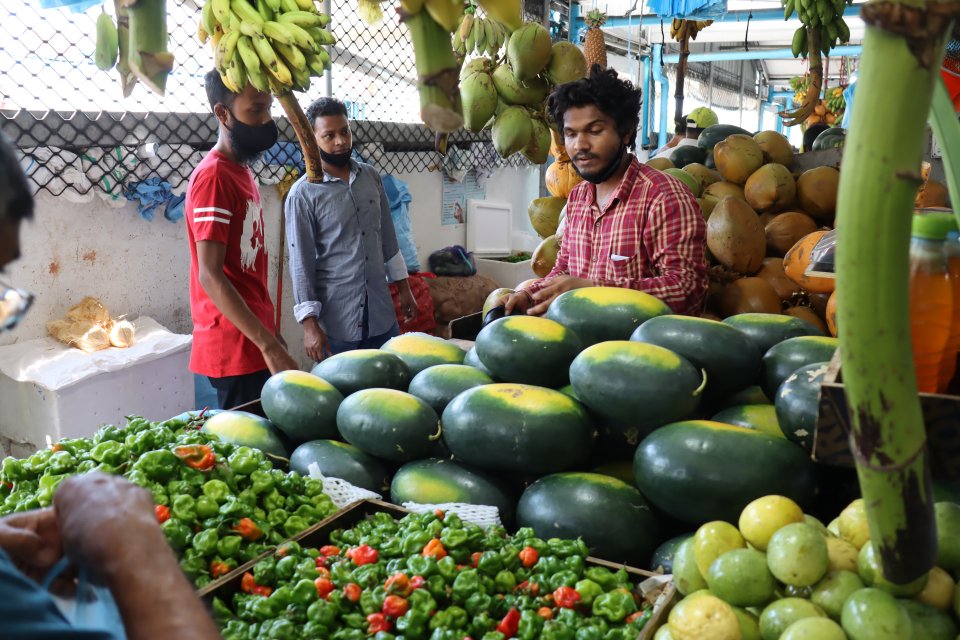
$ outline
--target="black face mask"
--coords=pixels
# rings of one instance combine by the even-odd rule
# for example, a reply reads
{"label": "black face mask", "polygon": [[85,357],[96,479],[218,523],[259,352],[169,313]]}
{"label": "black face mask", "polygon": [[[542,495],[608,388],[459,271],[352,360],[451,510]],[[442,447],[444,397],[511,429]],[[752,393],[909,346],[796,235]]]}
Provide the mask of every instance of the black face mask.
{"label": "black face mask", "polygon": [[337,154],[326,153],[323,149],[319,149],[320,154],[322,161],[336,167],[343,167],[349,164],[352,154],[352,150]]}
{"label": "black face mask", "polygon": [[248,164],[254,161],[264,152],[270,148],[277,142],[279,135],[278,127],[273,120],[259,126],[248,125],[238,120],[233,112],[228,110],[233,118],[233,125],[228,128],[231,147],[237,157],[237,161],[243,164]]}
{"label": "black face mask", "polygon": [[585,180],[594,184],[600,184],[604,182],[614,175],[619,168],[627,149],[626,145],[621,143],[618,153],[612,162],[604,170],[594,173],[581,173],[574,162],[574,168],[581,177]]}

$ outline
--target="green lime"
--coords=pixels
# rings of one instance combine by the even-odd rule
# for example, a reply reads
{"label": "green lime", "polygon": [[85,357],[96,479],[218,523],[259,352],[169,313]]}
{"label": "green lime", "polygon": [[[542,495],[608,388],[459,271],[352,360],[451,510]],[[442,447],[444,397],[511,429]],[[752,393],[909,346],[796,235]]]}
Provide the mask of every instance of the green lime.
{"label": "green lime", "polygon": [[957,637],[958,629],[950,615],[931,606],[914,600],[899,600],[899,604],[907,613],[911,621],[913,633],[912,640],[953,640]]}
{"label": "green lime", "polygon": [[779,640],[846,640],[846,636],[840,625],[828,618],[804,618],[793,623],[784,631]]}
{"label": "green lime", "polygon": [[767,560],[770,570],[776,578],[785,584],[800,587],[813,585],[825,575],[829,566],[829,556],[825,536],[815,527],[805,523],[794,523],[783,527],[773,534],[767,548]]}
{"label": "green lime", "polygon": [[937,502],[935,506],[938,546],[939,551],[937,565],[946,570],[952,572],[960,571],[960,504],[949,502]]}
{"label": "green lime", "polygon": [[739,607],[732,607],[738,621],[740,629],[740,640],[762,640],[759,627],[759,620],[757,616]]}
{"label": "green lime", "polygon": [[673,572],[674,580],[677,590],[684,596],[707,587],[706,581],[698,569],[693,552],[693,538],[691,537],[681,543],[675,551],[673,561]]}
{"label": "green lime", "polygon": [[884,577],[880,563],[880,558],[872,541],[867,541],[861,549],[858,559],[858,573],[865,584],[869,587],[875,587],[883,590],[897,597],[912,597],[920,593],[924,588],[928,579],[928,573],[905,585],[894,584]]}
{"label": "green lime", "polygon": [[872,588],[864,588],[852,594],[844,605],[842,615],[842,627],[851,640],[904,640],[913,637],[910,617],[893,596],[883,590]]}
{"label": "green lime", "polygon": [[815,585],[810,600],[822,608],[830,618],[840,622],[844,603],[851,595],[865,586],[858,575],[852,572],[840,570],[842,571],[831,571]]}
{"label": "green lime", "polygon": [[775,580],[767,565],[766,557],[762,552],[750,549],[736,549],[722,554],[710,566],[706,578],[708,588],[718,597],[731,605],[741,607],[766,605],[773,597],[776,585]]}
{"label": "green lime", "polygon": [[792,624],[800,619],[812,617],[826,617],[822,609],[808,600],[797,598],[784,598],[773,602],[766,607],[760,617],[760,631],[763,640],[778,640],[784,631]]}
{"label": "green lime", "polygon": [[725,552],[735,549],[741,549],[746,547],[745,541],[739,530],[731,524],[723,521],[712,521],[701,526],[694,535],[694,556],[701,575],[706,576],[708,570],[713,561]]}

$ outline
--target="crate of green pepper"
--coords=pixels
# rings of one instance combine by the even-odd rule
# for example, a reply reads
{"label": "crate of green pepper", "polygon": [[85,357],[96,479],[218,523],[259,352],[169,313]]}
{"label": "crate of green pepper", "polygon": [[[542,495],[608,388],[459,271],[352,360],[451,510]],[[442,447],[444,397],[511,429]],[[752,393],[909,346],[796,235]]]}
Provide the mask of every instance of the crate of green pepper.
{"label": "crate of green pepper", "polygon": [[384,502],[369,500],[352,506],[281,545],[277,550],[202,591],[226,640],[329,638],[333,640],[465,640],[533,640],[651,640],[675,597],[671,582],[658,593],[642,595],[638,585],[656,574],[592,559],[581,540],[538,539],[530,529],[521,529],[511,536],[501,526],[485,530],[465,522],[453,513],[414,514]]}
{"label": "crate of green pepper", "polygon": [[132,416],[124,427],[104,426],[90,438],[63,439],[25,459],[5,458],[0,466],[0,515],[49,506],[57,486],[69,476],[95,471],[121,475],[152,493],[156,516],[185,573],[201,588],[334,513],[337,508],[323,491],[322,482],[276,468],[273,463],[261,450],[222,442],[217,436],[200,430],[202,419],[172,420],[156,423]]}

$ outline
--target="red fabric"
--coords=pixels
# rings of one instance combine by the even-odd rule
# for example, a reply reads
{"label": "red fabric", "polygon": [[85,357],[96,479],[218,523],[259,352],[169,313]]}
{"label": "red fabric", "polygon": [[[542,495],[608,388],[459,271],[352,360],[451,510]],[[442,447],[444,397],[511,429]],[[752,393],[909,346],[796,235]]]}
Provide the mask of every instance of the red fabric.
{"label": "red fabric", "polygon": [[952,100],[955,110],[960,111],[960,76],[943,67],[941,74],[949,94]]}
{"label": "red fabric", "polygon": [[548,275],[527,288],[532,292],[542,289],[550,278],[564,274],[593,281],[596,285],[637,289],[655,296],[667,303],[676,313],[699,315],[702,311],[708,285],[707,263],[705,253],[706,225],[695,197],[679,180],[643,164],[635,157],[603,212],[597,206],[595,185],[585,181],[576,186],[568,199],[565,231],[556,265]]}
{"label": "red fabric", "polygon": [[273,306],[267,287],[268,260],[264,238],[263,215],[258,187],[250,170],[215,151],[211,151],[192,173],[186,194],[185,209],[191,257],[190,291],[191,311],[194,327],[190,369],[195,373],[216,378],[246,374],[266,369],[266,364],[259,349],[249,340],[221,313],[200,284],[196,243],[200,241],[212,241],[227,245],[224,267],[224,273],[251,310],[270,332],[275,330]]}
{"label": "red fabric", "polygon": [[417,307],[417,316],[408,322],[404,322],[399,295],[399,287],[394,283],[390,283],[389,288],[392,298],[401,333],[420,332],[434,334],[437,326],[434,314],[434,304],[426,278],[435,278],[434,274],[424,273],[413,273],[408,275],[407,281],[414,296]]}

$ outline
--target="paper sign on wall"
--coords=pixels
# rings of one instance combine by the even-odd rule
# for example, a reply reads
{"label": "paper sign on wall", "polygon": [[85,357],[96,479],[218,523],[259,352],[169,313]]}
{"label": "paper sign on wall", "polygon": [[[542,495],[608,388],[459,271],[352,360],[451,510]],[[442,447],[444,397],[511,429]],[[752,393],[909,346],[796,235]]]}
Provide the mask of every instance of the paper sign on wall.
{"label": "paper sign on wall", "polygon": [[463,224],[465,221],[468,201],[473,199],[482,200],[486,198],[486,190],[478,184],[475,170],[470,170],[460,182],[453,180],[445,174],[443,178],[441,224],[445,226]]}

